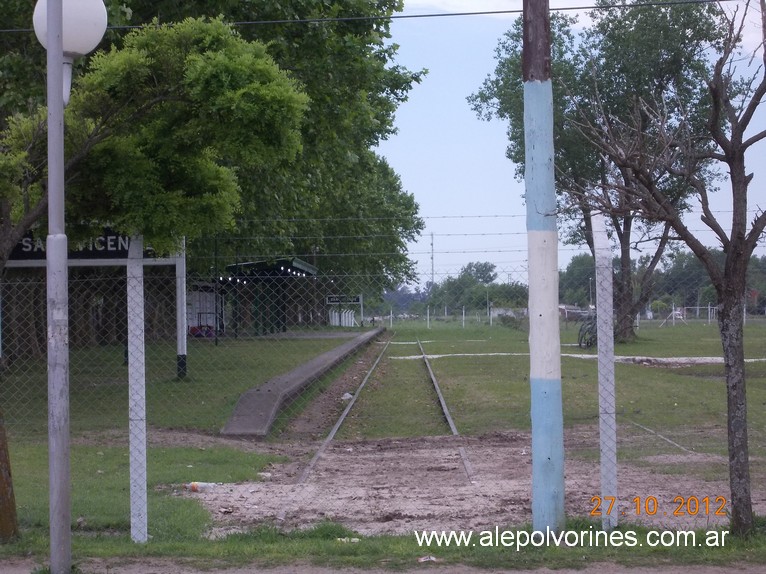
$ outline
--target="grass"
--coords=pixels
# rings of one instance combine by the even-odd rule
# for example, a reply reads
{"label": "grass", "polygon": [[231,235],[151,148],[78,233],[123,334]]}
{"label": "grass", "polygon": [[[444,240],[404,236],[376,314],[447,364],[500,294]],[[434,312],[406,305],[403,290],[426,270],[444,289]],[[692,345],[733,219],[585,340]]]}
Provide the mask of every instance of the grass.
{"label": "grass", "polygon": [[[336,569],[354,567],[362,569],[376,567],[396,571],[418,567],[418,558],[430,555],[438,559],[440,563],[508,570],[543,568],[560,568],[587,569],[600,561],[636,567],[655,567],[661,569],[678,564],[734,567],[739,563],[761,564],[766,562],[766,534],[762,533],[744,540],[727,537],[725,546],[708,548],[677,546],[670,548],[650,547],[646,544],[648,529],[632,525],[622,525],[619,530],[626,536],[634,536],[637,544],[631,547],[577,545],[557,547],[549,544],[538,548],[527,546],[517,550],[513,543],[508,546],[495,543],[494,532],[475,532],[472,546],[419,545],[414,536],[361,536],[337,524],[324,523],[307,530],[285,533],[268,526],[257,528],[249,532],[231,535],[224,539],[192,544],[164,541],[152,541],[143,545],[136,545],[116,536],[102,539],[74,534],[73,545],[75,560],[79,557],[108,558],[118,561],[148,557],[173,557],[181,563],[205,569],[256,563],[264,566],[309,563]],[[566,529],[583,533],[586,541],[600,526],[580,519],[567,521]],[[25,550],[35,553],[43,550],[40,540],[28,542]],[[516,537],[519,531],[530,533],[531,527],[508,528]],[[705,540],[707,531],[696,531],[697,541]],[[342,541],[353,537],[359,539],[357,543]]]}
{"label": "grass", "polygon": [[[180,381],[176,376],[176,351],[173,345],[157,343],[147,345],[146,390],[148,424],[172,428],[190,428],[215,433],[224,425],[241,393],[297,366],[309,359],[333,348],[339,344],[337,339],[259,339],[223,339],[217,347],[212,341],[191,339],[188,346],[188,376]],[[121,347],[108,346],[72,350],[70,362],[70,392],[71,426],[74,433],[96,431],[127,426],[128,376]],[[33,363],[17,364],[3,373],[0,388],[0,399],[10,431],[17,440],[39,440],[47,429],[47,378],[45,361],[41,358]]]}
{"label": "grass", "polygon": [[[399,414],[408,402],[400,397],[402,388],[421,397],[428,380],[419,358],[418,339],[431,357],[430,361],[460,434],[477,435],[498,430],[530,428],[529,363],[526,333],[499,327],[463,328],[445,323],[434,323],[433,329],[411,327],[400,329],[389,350],[386,365],[390,372],[364,395],[355,408],[356,421],[376,420],[367,430],[356,425],[353,435],[362,437],[393,436],[400,427]],[[725,385],[722,365],[698,365],[680,368],[651,367],[638,364],[615,364],[617,412],[621,422],[640,424],[683,440],[688,448],[719,453],[726,446],[718,441],[712,444],[708,435],[684,436],[687,428],[725,428]],[[616,354],[634,356],[716,356],[721,354],[705,336],[712,327],[705,324],[661,328],[643,326],[636,344],[616,346]],[[598,369],[596,360],[563,357],[562,362],[562,387],[565,425],[570,428],[582,424],[595,424],[598,419]],[[750,408],[766,405],[766,362],[747,364]],[[766,432],[766,419],[757,412],[750,419],[751,432],[757,437]],[[764,323],[748,324],[747,341],[763,340]],[[562,330],[562,343],[576,339],[575,328]],[[597,352],[564,346],[564,352],[574,354],[593,354]],[[416,403],[423,419],[430,413],[439,418],[438,410],[425,410],[422,404]]]}
{"label": "grass", "polygon": [[432,387],[424,383],[428,376],[424,363],[412,361],[390,361],[378,367],[386,372],[381,376],[381,370],[367,382],[363,393],[341,429],[338,438],[343,439],[358,438],[407,437],[449,434],[449,428],[439,409],[436,393]]}
{"label": "grass", "polygon": [[[285,533],[267,525],[220,540],[202,540],[211,518],[194,499],[172,495],[184,481],[233,482],[252,480],[275,458],[228,448],[153,447],[149,449],[149,528],[153,538],[147,545],[132,544],[129,534],[127,447],[110,441],[97,444],[102,431],[126,428],[126,371],[118,347],[73,352],[72,387],[73,434],[91,437],[95,446],[72,446],[73,550],[76,559],[91,557],[125,558],[170,557],[199,565],[280,564],[307,562],[333,567],[411,568],[420,556],[431,554],[446,563],[492,568],[587,568],[590,563],[603,561],[634,565],[766,563],[766,524],[761,520],[758,533],[747,540],[730,539],[725,548],[528,548],[521,551],[500,547],[419,547],[411,536],[362,537],[358,544],[337,541],[357,535],[336,524],[322,524],[306,531]],[[527,333],[514,329],[434,321],[430,330],[421,324],[402,325],[339,435],[342,439],[418,436],[448,434],[422,361],[402,358],[419,354],[418,339],[430,355],[451,355],[430,360],[460,433],[473,436],[500,430],[530,430]],[[725,387],[721,365],[699,365],[673,369],[620,363],[616,367],[620,457],[669,476],[692,473],[706,480],[719,479],[726,465],[653,462],[644,455],[678,452],[665,438],[697,452],[726,455]],[[338,340],[229,340],[216,347],[209,341],[189,341],[189,378],[175,381],[175,349],[151,345],[147,397],[150,424],[208,432],[220,428],[241,392],[338,344]],[[38,364],[15,367],[3,375],[0,398],[12,423],[11,455],[23,538],[18,542],[0,547],[0,557],[31,555],[43,558],[48,554],[47,455],[45,444],[45,367]],[[637,343],[616,346],[616,354],[639,356],[721,356],[716,327],[699,323],[666,327],[642,323]],[[565,357],[561,362],[566,432],[598,424],[597,361]],[[752,475],[762,482],[766,468],[766,362],[747,364]],[[764,322],[749,321],[746,330],[746,356],[763,358]],[[570,346],[577,336],[572,324],[560,333],[564,352],[595,354]],[[598,444],[573,454],[596,462]],[[590,530],[591,524],[574,518],[567,528]]]}
{"label": "grass", "polygon": [[[442,323],[431,329],[413,328],[398,330],[396,339],[400,344],[391,347],[387,365],[393,370],[359,401],[351,431],[342,436],[361,438],[398,435],[401,424],[398,416],[406,400],[392,392],[406,381],[399,373],[405,364],[410,372],[417,372],[421,363],[416,341],[421,340],[460,434],[476,436],[500,430],[530,430],[529,358],[525,334],[507,329],[465,329]],[[671,368],[632,364],[615,364],[617,422],[619,426],[619,459],[648,467],[653,471],[670,475],[688,473],[705,480],[727,481],[726,394],[723,365],[698,365]],[[570,456],[598,462],[598,367],[595,361],[565,356],[562,360],[562,385],[565,433],[584,427],[591,429],[592,445],[580,442],[568,452]],[[617,346],[616,354],[640,356],[721,356],[708,338],[710,327],[702,323],[673,327],[643,326],[636,344]],[[764,484],[766,450],[766,361],[747,364],[748,381],[750,449],[754,484]],[[651,455],[684,454],[677,445],[692,452],[705,453],[720,457],[720,461],[669,463],[661,457],[645,458]],[[748,341],[763,341],[764,323],[750,323],[746,336]],[[417,410],[422,416],[440,417],[439,412],[421,407]],[[562,343],[567,346],[576,337],[565,329],[562,333]],[[406,379],[408,396],[412,396],[417,381],[411,377]],[[584,354],[581,349],[564,346],[565,353]],[[428,388],[428,378],[422,373],[419,389]],[[757,356],[758,345],[749,345],[750,356]],[[389,386],[391,392],[387,395],[380,386]],[[432,397],[430,407],[436,408],[436,398]]]}
{"label": "grass", "polygon": [[[183,483],[194,481],[209,482],[237,482],[258,480],[258,473],[271,463],[283,460],[278,457],[253,453],[222,447],[211,449],[177,447],[173,448],[149,448],[147,457],[150,531],[157,539],[198,540],[210,523],[210,517],[195,500],[167,495],[181,490]],[[128,536],[130,531],[129,515],[128,447],[73,445],[71,451],[72,485],[72,516],[78,534],[92,533],[111,537]],[[12,444],[11,453],[14,476],[26,478],[16,483],[16,497],[20,526],[25,530],[46,529],[48,522],[47,446],[26,444],[17,445]]]}

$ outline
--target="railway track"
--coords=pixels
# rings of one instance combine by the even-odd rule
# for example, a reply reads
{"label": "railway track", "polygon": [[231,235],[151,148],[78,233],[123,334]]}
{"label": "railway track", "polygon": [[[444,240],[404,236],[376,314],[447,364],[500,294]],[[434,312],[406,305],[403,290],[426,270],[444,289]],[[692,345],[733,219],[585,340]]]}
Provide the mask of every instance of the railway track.
{"label": "railway track", "polygon": [[[454,437],[455,436],[460,436],[443,395],[439,386],[438,381],[432,369],[427,355],[422,347],[422,343],[418,339],[417,343],[428,372],[430,380],[433,386],[438,398],[442,413]],[[466,476],[469,481],[473,481],[474,471],[464,447],[460,446],[458,449]]]}
{"label": "railway track", "polygon": [[[336,435],[354,406],[364,388],[389,348],[390,340],[384,346],[346,406],[310,461],[299,474],[294,484],[299,485],[305,483],[313,470],[334,439]],[[453,436],[460,436],[436,377],[421,342],[417,340],[417,344],[428,374],[429,382],[432,386],[438,399],[441,413]],[[459,446],[458,451],[467,480],[472,483],[475,473],[464,446]]]}

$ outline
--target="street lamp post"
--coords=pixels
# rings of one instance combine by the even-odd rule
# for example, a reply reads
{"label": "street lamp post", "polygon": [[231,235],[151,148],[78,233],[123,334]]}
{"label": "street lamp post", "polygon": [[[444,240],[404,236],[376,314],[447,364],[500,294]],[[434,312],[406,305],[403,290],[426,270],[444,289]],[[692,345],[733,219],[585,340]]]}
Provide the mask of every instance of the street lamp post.
{"label": "street lamp post", "polygon": [[63,574],[71,571],[71,495],[69,428],[69,358],[68,335],[68,253],[64,211],[64,107],[68,99],[71,82],[71,68],[74,58],[88,53],[97,47],[106,29],[107,19],[105,6],[101,0],[39,0],[35,6],[33,22],[37,38],[47,51],[48,163],[48,234],[46,246],[47,292],[47,322],[49,473],[51,570],[52,574]]}

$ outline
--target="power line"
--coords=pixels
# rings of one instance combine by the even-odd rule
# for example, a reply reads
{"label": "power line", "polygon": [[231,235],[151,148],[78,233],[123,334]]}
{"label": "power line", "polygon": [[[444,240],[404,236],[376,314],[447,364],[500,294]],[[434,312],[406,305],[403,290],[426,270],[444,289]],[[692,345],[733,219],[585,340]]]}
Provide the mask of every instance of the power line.
{"label": "power line", "polygon": [[[241,21],[230,23],[236,27],[271,25],[300,24],[337,23],[347,22],[442,18],[455,17],[492,16],[522,14],[524,9],[510,9],[508,10],[500,10],[407,14],[331,17],[285,19]],[[600,6],[588,5],[557,7],[550,8],[550,12],[572,12],[592,10],[623,9],[629,9],[645,7],[666,7],[671,6],[741,2],[746,0],[671,0],[667,1],[657,0],[635,4],[625,3],[618,3]],[[150,25],[147,24],[127,26],[110,26],[107,30],[130,30],[141,29]],[[0,29],[0,34],[7,33],[30,33],[35,31],[31,28],[20,28],[18,29]]]}
{"label": "power line", "polygon": [[[396,14],[388,16],[358,16],[323,18],[316,18],[237,22],[233,25],[252,25],[275,24],[341,22],[416,19],[452,17],[488,16],[522,14],[524,9],[511,9],[505,10],[451,12],[416,14]],[[598,10],[646,7],[656,7],[682,5],[719,3],[719,0],[674,0],[666,1],[658,0],[656,1],[644,2],[636,4],[620,3],[602,6],[588,5],[565,7],[550,7],[550,12]],[[740,2],[744,0],[720,0],[720,2]]]}

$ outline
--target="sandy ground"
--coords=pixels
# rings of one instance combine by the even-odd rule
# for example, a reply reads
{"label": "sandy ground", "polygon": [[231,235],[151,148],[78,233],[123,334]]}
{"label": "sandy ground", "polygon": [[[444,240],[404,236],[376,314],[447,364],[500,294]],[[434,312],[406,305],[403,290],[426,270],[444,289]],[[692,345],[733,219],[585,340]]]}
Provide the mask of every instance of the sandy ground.
{"label": "sandy ground", "polygon": [[[269,522],[285,529],[304,528],[325,520],[338,522],[363,535],[388,534],[409,534],[416,530],[480,530],[531,523],[531,468],[530,437],[527,433],[509,432],[475,438],[453,437],[427,437],[365,441],[333,442],[303,483],[296,483],[306,462],[271,466],[261,482],[219,485],[207,492],[191,493],[176,488],[174,495],[196,497],[216,518],[217,527],[210,536],[217,536]],[[663,529],[689,529],[726,525],[726,513],[717,513],[716,497],[727,497],[728,485],[724,482],[704,481],[691,475],[659,475],[642,466],[619,464],[617,511],[621,521],[644,524]],[[599,464],[571,458],[566,461],[566,511],[568,516],[588,516],[596,507],[595,497],[599,495]],[[710,504],[693,515],[678,512],[679,503],[673,500],[679,497],[709,497]],[[710,456],[681,452],[676,455],[665,455],[662,462],[706,464]],[[636,512],[635,497],[640,497],[642,510],[648,496],[657,499],[657,512],[650,517],[645,511]],[[579,440],[595,439],[586,428],[567,441],[571,449],[577,449]],[[764,492],[755,491],[754,508],[759,515],[766,512]],[[460,453],[461,447],[469,464],[470,477]]]}

